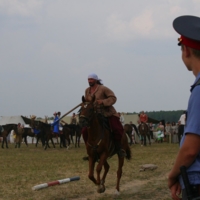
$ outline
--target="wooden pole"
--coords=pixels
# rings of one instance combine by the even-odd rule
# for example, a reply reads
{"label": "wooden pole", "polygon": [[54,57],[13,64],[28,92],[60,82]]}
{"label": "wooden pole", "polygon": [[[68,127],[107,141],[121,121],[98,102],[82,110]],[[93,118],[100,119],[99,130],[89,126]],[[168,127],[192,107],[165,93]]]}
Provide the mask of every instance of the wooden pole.
{"label": "wooden pole", "polygon": [[79,104],[75,107],[66,113],[60,118],[58,119],[60,120],[73,111],[80,106],[81,106],[82,103]]}

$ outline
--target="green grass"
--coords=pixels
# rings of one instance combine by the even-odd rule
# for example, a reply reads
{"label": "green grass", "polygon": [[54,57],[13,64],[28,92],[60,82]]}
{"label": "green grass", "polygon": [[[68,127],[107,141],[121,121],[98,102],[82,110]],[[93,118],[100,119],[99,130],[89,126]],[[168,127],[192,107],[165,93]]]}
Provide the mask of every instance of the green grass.
{"label": "green grass", "polygon": [[[27,148],[23,143],[20,149],[15,149],[13,144],[9,144],[9,149],[0,149],[0,200],[45,200],[69,200],[67,199],[91,200],[95,199],[100,200],[106,200],[113,199],[113,194],[115,190],[117,165],[118,165],[117,156],[115,156],[109,160],[110,169],[105,183],[106,189],[105,193],[99,195],[96,191],[96,187],[88,178],[88,161],[83,161],[81,158],[87,154],[83,143],[80,148],[71,148],[69,151],[64,148],[60,149],[57,144],[55,149],[51,148],[45,151],[41,146],[37,147],[31,144]],[[132,157],[131,161],[125,161],[124,165],[122,178],[120,183],[121,189],[121,194],[117,199],[145,199],[154,200],[152,199],[166,200],[171,199],[169,190],[167,187],[167,175],[173,165],[178,149],[178,144],[170,144],[165,143],[161,144],[152,144],[152,146],[142,147],[138,144],[131,147],[132,153]],[[36,191],[32,191],[32,187],[36,185],[60,179],[68,178],[75,176],[80,176],[80,180]],[[139,173],[140,165],[152,163],[158,166],[157,170],[140,172]]]}

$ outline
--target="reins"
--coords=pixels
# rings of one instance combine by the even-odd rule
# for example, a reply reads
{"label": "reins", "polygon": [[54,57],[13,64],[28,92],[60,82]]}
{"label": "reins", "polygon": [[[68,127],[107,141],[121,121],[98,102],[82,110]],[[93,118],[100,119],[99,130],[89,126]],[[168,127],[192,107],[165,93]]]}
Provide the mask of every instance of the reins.
{"label": "reins", "polygon": [[[93,150],[97,150],[97,149],[101,143],[105,135],[105,125],[103,117],[103,113],[102,111],[103,109],[102,108],[104,107],[100,106],[100,108],[97,108],[101,111],[98,113],[97,110],[95,110],[94,106],[93,109],[94,116],[95,114],[99,122],[99,117],[100,119],[101,117],[100,122],[102,122],[102,126],[101,124],[102,129],[99,141],[98,142],[95,146],[90,144],[88,141],[87,143]],[[84,115],[80,115],[80,117],[85,118],[89,123],[92,119],[92,117],[90,118],[85,117]]]}

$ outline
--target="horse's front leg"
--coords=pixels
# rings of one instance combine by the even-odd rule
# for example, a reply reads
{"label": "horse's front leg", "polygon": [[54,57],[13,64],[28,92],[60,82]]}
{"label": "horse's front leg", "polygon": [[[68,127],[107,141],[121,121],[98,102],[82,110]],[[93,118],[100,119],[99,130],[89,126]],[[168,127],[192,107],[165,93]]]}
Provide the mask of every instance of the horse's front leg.
{"label": "horse's front leg", "polygon": [[36,139],[36,143],[35,146],[37,147],[40,137],[37,135]]}
{"label": "horse's front leg", "polygon": [[122,174],[122,168],[124,164],[124,157],[119,157],[118,155],[118,164],[117,177],[116,192],[117,195],[119,195],[119,191],[120,191],[119,187],[120,181]]}
{"label": "horse's front leg", "polygon": [[[104,185],[106,176],[109,169],[109,166],[106,160],[107,158],[106,154],[102,154],[100,158],[100,160],[96,168],[97,176],[97,183],[98,187],[97,192],[102,193],[105,191],[105,187]],[[102,167],[103,165],[105,170],[102,178],[102,180],[100,175],[101,173]]]}
{"label": "horse's front leg", "polygon": [[104,166],[104,173],[101,180],[101,185],[103,183],[104,185],[106,177],[110,167],[107,161],[105,161]]}
{"label": "horse's front leg", "polygon": [[146,146],[146,134],[144,134],[144,146]]}
{"label": "horse's front leg", "polygon": [[78,139],[78,146],[80,149],[80,138],[81,136],[79,134]]}
{"label": "horse's front leg", "polygon": [[27,138],[25,135],[24,140],[24,141],[27,147],[28,147]]}
{"label": "horse's front leg", "polygon": [[6,146],[7,149],[8,147],[8,145],[7,138],[5,138]]}
{"label": "horse's front leg", "polygon": [[77,146],[77,134],[75,134],[75,149]]}
{"label": "horse's front leg", "polygon": [[[53,138],[51,136],[51,142],[54,148],[55,148],[55,145],[53,141]],[[58,141],[58,140],[57,139],[57,141]]]}
{"label": "horse's front leg", "polygon": [[2,143],[2,148],[4,148],[4,137]]}
{"label": "horse's front leg", "polygon": [[94,171],[95,163],[94,159],[90,156],[89,157],[89,172],[88,177],[92,182],[93,180],[94,184],[97,184],[97,181],[94,176]]}
{"label": "horse's front leg", "polygon": [[147,136],[149,141],[149,145],[151,145],[151,137],[149,133]]}

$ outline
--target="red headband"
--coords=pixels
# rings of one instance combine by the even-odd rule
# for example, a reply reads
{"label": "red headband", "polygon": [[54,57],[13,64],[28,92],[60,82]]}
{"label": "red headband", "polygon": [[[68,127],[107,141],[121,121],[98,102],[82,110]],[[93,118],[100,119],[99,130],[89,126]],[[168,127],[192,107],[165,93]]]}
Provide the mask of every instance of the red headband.
{"label": "red headband", "polygon": [[183,36],[182,35],[179,39],[179,42],[185,45],[194,49],[200,50],[200,41],[196,41],[185,37]]}

